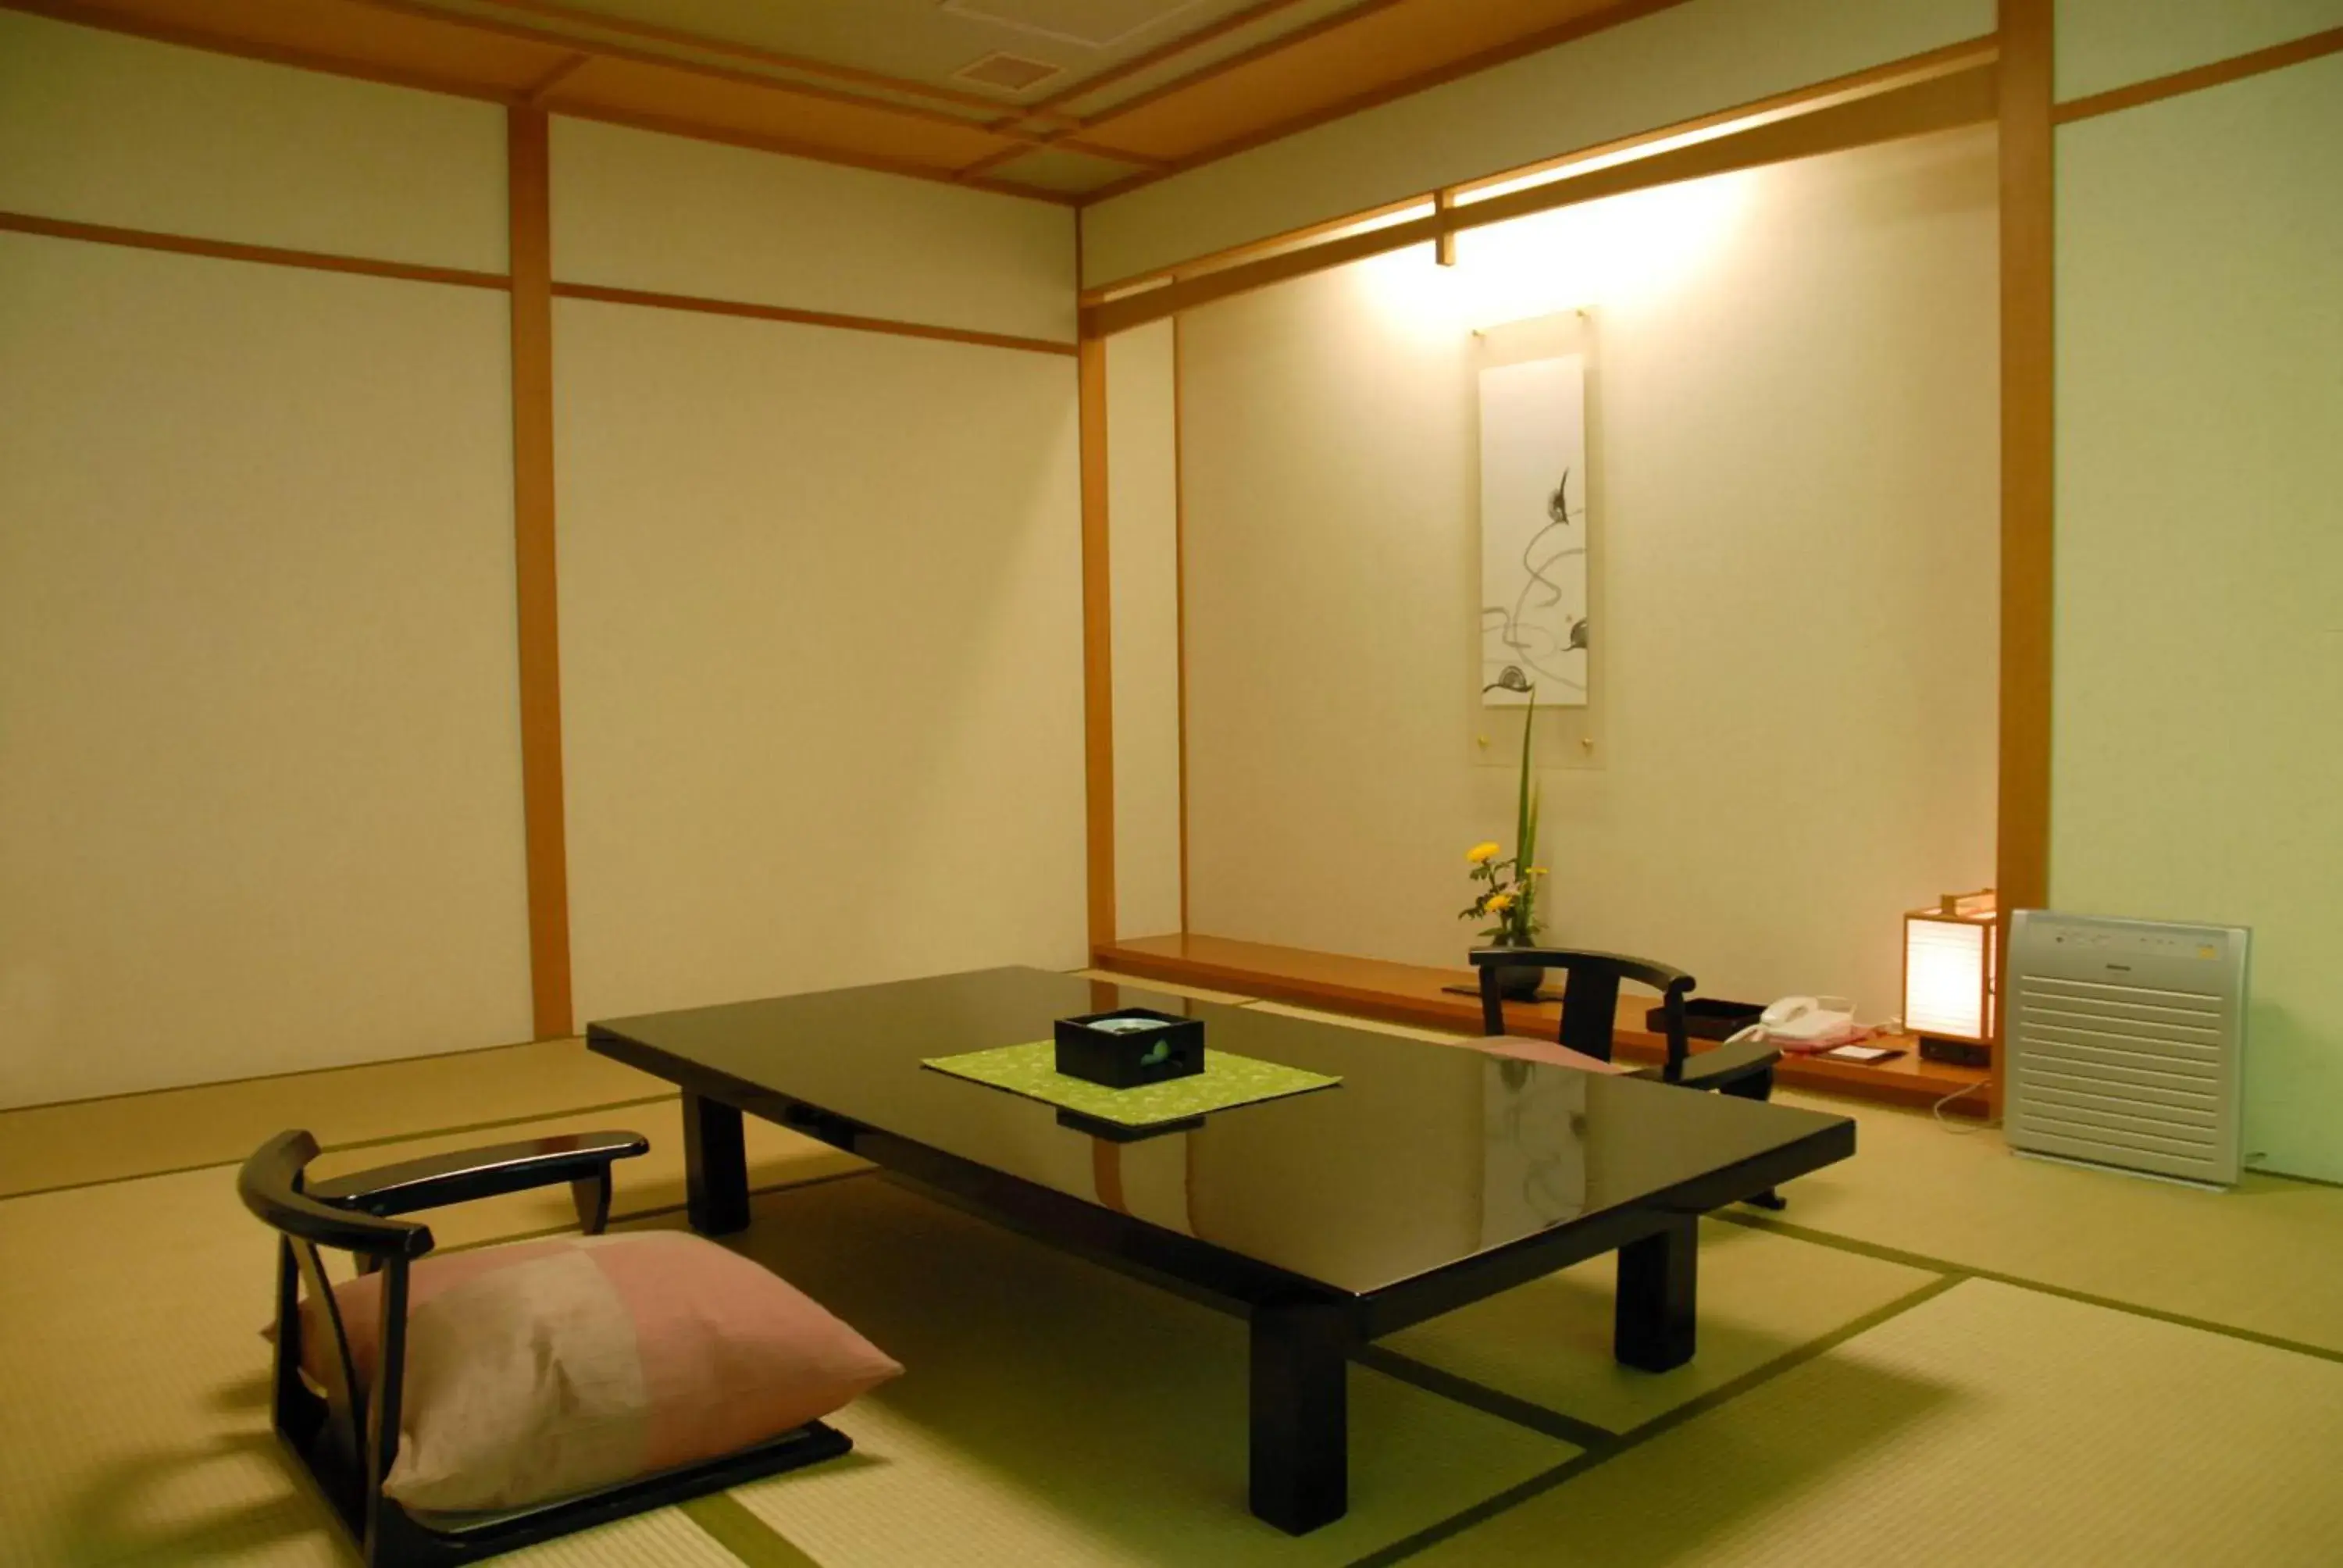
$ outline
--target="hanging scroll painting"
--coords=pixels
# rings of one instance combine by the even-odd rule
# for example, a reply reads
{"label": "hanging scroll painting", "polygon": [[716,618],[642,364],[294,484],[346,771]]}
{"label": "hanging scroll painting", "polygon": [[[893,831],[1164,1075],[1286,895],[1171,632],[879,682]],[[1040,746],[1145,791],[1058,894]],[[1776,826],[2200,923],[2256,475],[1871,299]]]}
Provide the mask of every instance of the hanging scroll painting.
{"label": "hanging scroll painting", "polygon": [[1480,685],[1484,707],[1513,707],[1534,700],[1541,707],[1584,707],[1588,700],[1589,651],[1587,550],[1588,533],[1584,356],[1573,355],[1483,369],[1479,376],[1482,566]]}

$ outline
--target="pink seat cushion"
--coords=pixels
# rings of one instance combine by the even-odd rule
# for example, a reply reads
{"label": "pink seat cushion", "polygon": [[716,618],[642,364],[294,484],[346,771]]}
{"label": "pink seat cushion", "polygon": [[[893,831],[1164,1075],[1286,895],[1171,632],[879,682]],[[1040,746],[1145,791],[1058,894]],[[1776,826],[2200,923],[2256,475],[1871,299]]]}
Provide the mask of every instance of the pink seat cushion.
{"label": "pink seat cushion", "polygon": [[[423,1260],[411,1268],[399,1448],[384,1491],[411,1509],[455,1512],[511,1509],[736,1451],[828,1414],[903,1369],[845,1323],[759,1264],[694,1235],[665,1231],[525,1241]],[[337,1285],[334,1292],[361,1382],[371,1382],[380,1346],[380,1274]],[[331,1344],[317,1302],[304,1302],[304,1368],[322,1379]]]}

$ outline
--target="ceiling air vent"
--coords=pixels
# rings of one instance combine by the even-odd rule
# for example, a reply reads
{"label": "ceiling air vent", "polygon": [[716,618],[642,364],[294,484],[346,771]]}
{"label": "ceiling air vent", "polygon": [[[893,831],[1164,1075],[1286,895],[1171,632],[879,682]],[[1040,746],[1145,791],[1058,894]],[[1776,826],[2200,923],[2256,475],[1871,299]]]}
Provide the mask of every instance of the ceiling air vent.
{"label": "ceiling air vent", "polygon": [[2012,1149],[2212,1184],[2234,1184],[2239,1174],[2240,1082],[2248,934],[2245,930],[2018,911],[2011,928],[2005,1049],[2010,1070],[2004,1130]]}
{"label": "ceiling air vent", "polygon": [[1089,48],[1111,48],[1193,6],[1198,0],[942,0],[940,9],[949,14]]}
{"label": "ceiling air vent", "polygon": [[956,78],[982,85],[1013,92],[1025,90],[1061,73],[1061,66],[1006,53],[996,52],[986,55],[951,73]]}

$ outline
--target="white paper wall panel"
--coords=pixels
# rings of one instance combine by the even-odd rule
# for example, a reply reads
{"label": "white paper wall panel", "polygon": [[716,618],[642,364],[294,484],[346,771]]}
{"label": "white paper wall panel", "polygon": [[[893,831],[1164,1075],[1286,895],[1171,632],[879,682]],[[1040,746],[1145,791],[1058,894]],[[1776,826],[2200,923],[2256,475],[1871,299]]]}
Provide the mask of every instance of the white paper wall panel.
{"label": "white paper wall panel", "polygon": [[1692,0],[1657,13],[1232,156],[1084,209],[1084,284],[1095,285],[1523,165],[1994,32],[1994,0]]}
{"label": "white paper wall panel", "polygon": [[2244,924],[2255,929],[2244,1089],[2248,1162],[2343,1181],[2343,839],[2336,812],[2343,763],[2343,297],[2337,287],[2343,204],[2334,150],[2343,145],[2343,57],[2334,56],[2062,127],[2058,134],[2056,619],[2051,888],[2056,907],[2082,912]]}
{"label": "white paper wall panel", "polygon": [[598,1017],[1005,963],[1076,966],[1085,949],[1076,374],[1069,357],[563,299],[556,305],[564,743],[578,1018]]}
{"label": "white paper wall panel", "polygon": [[1072,212],[1059,205],[557,116],[552,127],[553,266],[558,279],[1070,341],[1075,333]]}
{"label": "white paper wall panel", "polygon": [[1107,391],[1118,933],[1125,937],[1161,935],[1181,930],[1178,538],[1173,324],[1167,320],[1111,337],[1107,347]]}
{"label": "white paper wall panel", "polygon": [[2055,95],[2063,101],[2160,77],[2289,41],[2343,24],[2343,0],[2056,0]]}
{"label": "white paper wall panel", "polygon": [[504,111],[495,105],[265,64],[0,10],[0,209],[188,236],[495,272],[506,269],[508,248]]}
{"label": "white paper wall panel", "polygon": [[[1900,1006],[1900,912],[1940,892],[1989,882],[1994,851],[1997,591],[1996,162],[1992,132],[1979,129],[1823,158],[1559,214],[1522,265],[1571,272],[1590,254],[1608,260],[1585,342],[1594,532],[1595,751],[1545,770],[1542,861],[1552,869],[1549,934],[1563,943],[1646,953],[1694,970],[1706,992],[1764,1001],[1785,992],[1841,992],[1877,1020]],[[1385,257],[1205,307],[1182,321],[1192,927],[1199,932],[1449,966],[1470,946],[1464,849],[1511,831],[1515,774],[1504,762],[1519,717],[1478,706],[1475,341],[1452,310],[1486,297],[1473,245],[1453,276],[1423,256]]]}
{"label": "white paper wall panel", "polygon": [[529,1032],[515,662],[507,306],[494,293],[0,235],[0,1104],[43,1101],[508,1042]]}

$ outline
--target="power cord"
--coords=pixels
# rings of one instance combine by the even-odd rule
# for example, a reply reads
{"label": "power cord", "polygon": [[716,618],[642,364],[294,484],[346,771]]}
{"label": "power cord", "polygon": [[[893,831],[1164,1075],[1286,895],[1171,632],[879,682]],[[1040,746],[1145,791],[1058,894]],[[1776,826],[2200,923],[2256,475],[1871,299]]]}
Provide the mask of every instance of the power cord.
{"label": "power cord", "polygon": [[1945,1116],[1944,1108],[1954,1101],[1990,1086],[1992,1080],[1986,1079],[1957,1090],[1936,1101],[1931,1108],[1935,1119],[1946,1132],[1958,1136],[1973,1135],[1998,1124],[1981,1121],[1964,1126],[1956,1126]]}

